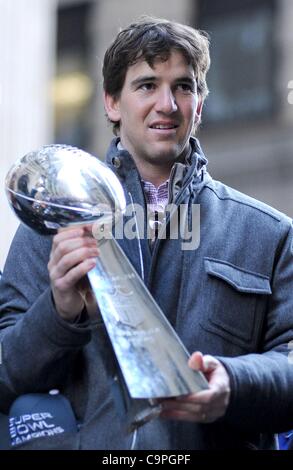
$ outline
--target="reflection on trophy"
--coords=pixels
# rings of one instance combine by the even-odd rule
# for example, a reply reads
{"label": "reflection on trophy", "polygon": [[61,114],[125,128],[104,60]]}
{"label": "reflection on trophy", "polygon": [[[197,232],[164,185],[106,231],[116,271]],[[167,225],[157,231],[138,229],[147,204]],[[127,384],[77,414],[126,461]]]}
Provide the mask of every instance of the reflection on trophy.
{"label": "reflection on trophy", "polygon": [[94,234],[99,246],[99,255],[96,266],[88,274],[89,281],[100,310],[117,362],[117,377],[121,377],[129,398],[133,402],[135,411],[132,420],[135,426],[153,417],[159,409],[158,402],[163,398],[193,393],[208,387],[203,375],[190,369],[187,364],[189,354],[124,253],[112,235],[112,229],[117,220],[122,217],[126,207],[123,189],[118,179],[110,169],[96,158],[79,149],[61,145],[51,145],[26,155],[11,168],[6,179],[6,189],[9,201],[13,209],[22,222],[42,234],[54,234],[59,228],[75,224],[94,223]]}

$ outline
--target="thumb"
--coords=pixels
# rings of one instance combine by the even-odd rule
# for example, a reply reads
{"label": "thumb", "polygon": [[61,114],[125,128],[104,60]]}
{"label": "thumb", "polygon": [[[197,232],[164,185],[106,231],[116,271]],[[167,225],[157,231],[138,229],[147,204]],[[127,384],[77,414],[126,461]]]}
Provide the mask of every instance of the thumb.
{"label": "thumb", "polygon": [[190,357],[188,361],[188,365],[191,369],[199,371],[204,371],[205,367],[204,364],[203,355],[202,353],[197,351],[198,352],[194,352]]}

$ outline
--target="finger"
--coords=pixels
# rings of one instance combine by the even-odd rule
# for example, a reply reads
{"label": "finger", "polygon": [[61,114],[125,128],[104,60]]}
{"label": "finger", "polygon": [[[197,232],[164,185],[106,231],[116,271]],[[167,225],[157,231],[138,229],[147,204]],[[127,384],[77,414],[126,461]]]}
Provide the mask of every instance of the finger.
{"label": "finger", "polygon": [[198,419],[204,415],[207,417],[216,418],[223,416],[226,408],[224,404],[219,402],[211,404],[196,404],[188,402],[181,402],[177,400],[164,400],[161,404],[163,411],[167,413],[180,412],[185,412],[194,416],[192,417]]}
{"label": "finger", "polygon": [[201,421],[199,415],[198,417],[184,411],[176,410],[166,410],[168,411],[163,410],[160,414],[160,418],[167,419],[172,419],[182,421],[197,422]]}
{"label": "finger", "polygon": [[82,247],[87,247],[92,249],[96,248],[97,250],[97,245],[94,239],[87,237],[76,237],[78,238],[67,239],[63,240],[54,246],[51,252],[48,267],[49,269],[53,265],[58,263],[62,258],[69,253]]}
{"label": "finger", "polygon": [[90,224],[87,224],[83,226],[85,233],[86,233],[92,236],[93,238],[93,230],[94,224],[92,223],[88,223]]}
{"label": "finger", "polygon": [[224,408],[224,403],[218,401],[206,403],[197,403],[190,401],[169,400],[165,400],[162,404],[162,409],[171,411],[174,410],[179,410],[197,414],[218,414],[221,409]]}
{"label": "finger", "polygon": [[84,261],[68,271],[64,276],[55,280],[54,284],[55,288],[61,291],[65,291],[71,288],[76,285],[76,283],[92,269],[96,266],[96,258],[91,258]]}
{"label": "finger", "polygon": [[88,316],[92,318],[102,315],[100,313],[98,304],[96,299],[92,292],[90,290],[86,292],[84,299],[87,311]]}
{"label": "finger", "polygon": [[207,373],[207,371],[211,371],[215,369],[219,365],[219,361],[217,359],[210,355],[204,355],[203,358],[204,369]]}
{"label": "finger", "polygon": [[193,369],[193,370],[202,371],[203,371],[204,366],[203,361],[203,354],[200,352],[194,352],[190,357],[188,363],[189,367]]}
{"label": "finger", "polygon": [[166,400],[162,405],[162,409],[165,411],[185,411],[191,413],[200,413],[207,412],[207,407],[205,407],[201,405],[195,404],[191,402],[180,402],[176,400]]}
{"label": "finger", "polygon": [[57,242],[57,244],[63,240],[70,239],[68,238],[82,237],[84,233],[83,227],[65,227],[60,229],[59,229],[57,233],[53,238],[53,244]]}
{"label": "finger", "polygon": [[73,239],[82,238],[83,236],[83,230],[81,229],[75,229],[67,230],[63,230],[58,232],[53,238],[52,242],[52,246],[50,256],[50,260],[51,260],[55,257],[59,246],[63,243],[67,243],[71,240]]}
{"label": "finger", "polygon": [[221,396],[221,392],[218,386],[213,386],[208,389],[209,390],[204,390],[196,393],[176,398],[176,401],[182,402],[186,402],[203,405],[210,405],[218,401]]}
{"label": "finger", "polygon": [[60,257],[68,253],[73,250],[82,246],[97,247],[97,244],[95,240],[89,237],[76,237],[78,238],[73,238],[66,240],[64,240],[59,243],[55,245],[54,254],[54,256]]}
{"label": "finger", "polygon": [[197,370],[201,371],[205,373],[209,372],[213,370],[218,366],[219,362],[217,359],[210,355],[204,355],[200,352],[194,352],[190,357],[188,363],[189,367],[193,369],[193,370]]}
{"label": "finger", "polygon": [[73,231],[63,232],[55,236],[53,239],[52,249],[55,250],[61,245],[63,245],[67,243],[71,240],[83,239],[88,241],[92,243],[96,243],[96,242],[92,236],[87,232],[83,230],[78,230],[80,231]]}
{"label": "finger", "polygon": [[52,281],[56,280],[56,279],[64,277],[71,269],[77,266],[81,263],[88,259],[94,258],[96,259],[99,253],[97,248],[82,247],[73,251],[62,257],[56,265],[51,268],[50,272],[50,276]]}
{"label": "finger", "polygon": [[63,227],[61,227],[59,228],[57,233],[61,233],[70,231],[79,230],[87,231],[91,232],[94,224],[91,222],[87,223],[82,223],[78,224],[70,225]]}
{"label": "finger", "polygon": [[220,417],[213,414],[208,414],[202,413],[200,414],[192,413],[180,410],[173,410],[169,411],[162,411],[160,415],[161,418],[166,419],[172,419],[181,421],[194,422],[205,424],[211,423],[217,420]]}
{"label": "finger", "polygon": [[90,227],[92,227],[92,225],[88,225],[84,226],[80,225],[82,226],[77,226],[71,227],[73,226],[66,227],[59,229],[57,234],[53,237],[53,247],[63,241],[66,240],[73,238],[88,236],[88,237],[93,238]]}

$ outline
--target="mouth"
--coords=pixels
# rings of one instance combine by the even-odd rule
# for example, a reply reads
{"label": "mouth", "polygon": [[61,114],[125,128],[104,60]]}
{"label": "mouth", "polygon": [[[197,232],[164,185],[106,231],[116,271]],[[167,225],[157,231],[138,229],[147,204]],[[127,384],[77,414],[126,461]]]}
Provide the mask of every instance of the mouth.
{"label": "mouth", "polygon": [[168,131],[177,129],[179,126],[178,124],[174,123],[155,123],[150,125],[150,128],[156,130]]}
{"label": "mouth", "polygon": [[158,136],[162,136],[168,137],[175,136],[177,132],[177,130],[179,126],[177,123],[171,122],[167,123],[157,122],[159,123],[154,123],[149,126],[150,130],[153,132]]}

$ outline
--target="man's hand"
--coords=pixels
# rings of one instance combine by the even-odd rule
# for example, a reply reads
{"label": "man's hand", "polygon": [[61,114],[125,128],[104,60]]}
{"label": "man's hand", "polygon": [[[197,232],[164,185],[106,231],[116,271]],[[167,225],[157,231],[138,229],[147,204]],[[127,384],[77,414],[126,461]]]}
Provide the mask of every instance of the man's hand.
{"label": "man's hand", "polygon": [[80,227],[63,229],[54,236],[48,267],[52,292],[57,312],[65,320],[72,321],[81,313],[85,305],[86,296],[90,296],[89,287],[87,281],[84,277],[96,264],[96,259],[98,255],[97,242],[93,237],[91,232],[92,226],[89,225]]}
{"label": "man's hand", "polygon": [[209,383],[209,389],[197,393],[176,398],[177,399],[167,399],[161,402],[163,410],[160,417],[171,419],[203,423],[212,423],[225,414],[229,403],[230,395],[230,382],[229,377],[223,365],[215,358],[209,355],[204,356],[199,352],[194,352],[190,358],[188,364],[192,369],[202,371]]}

